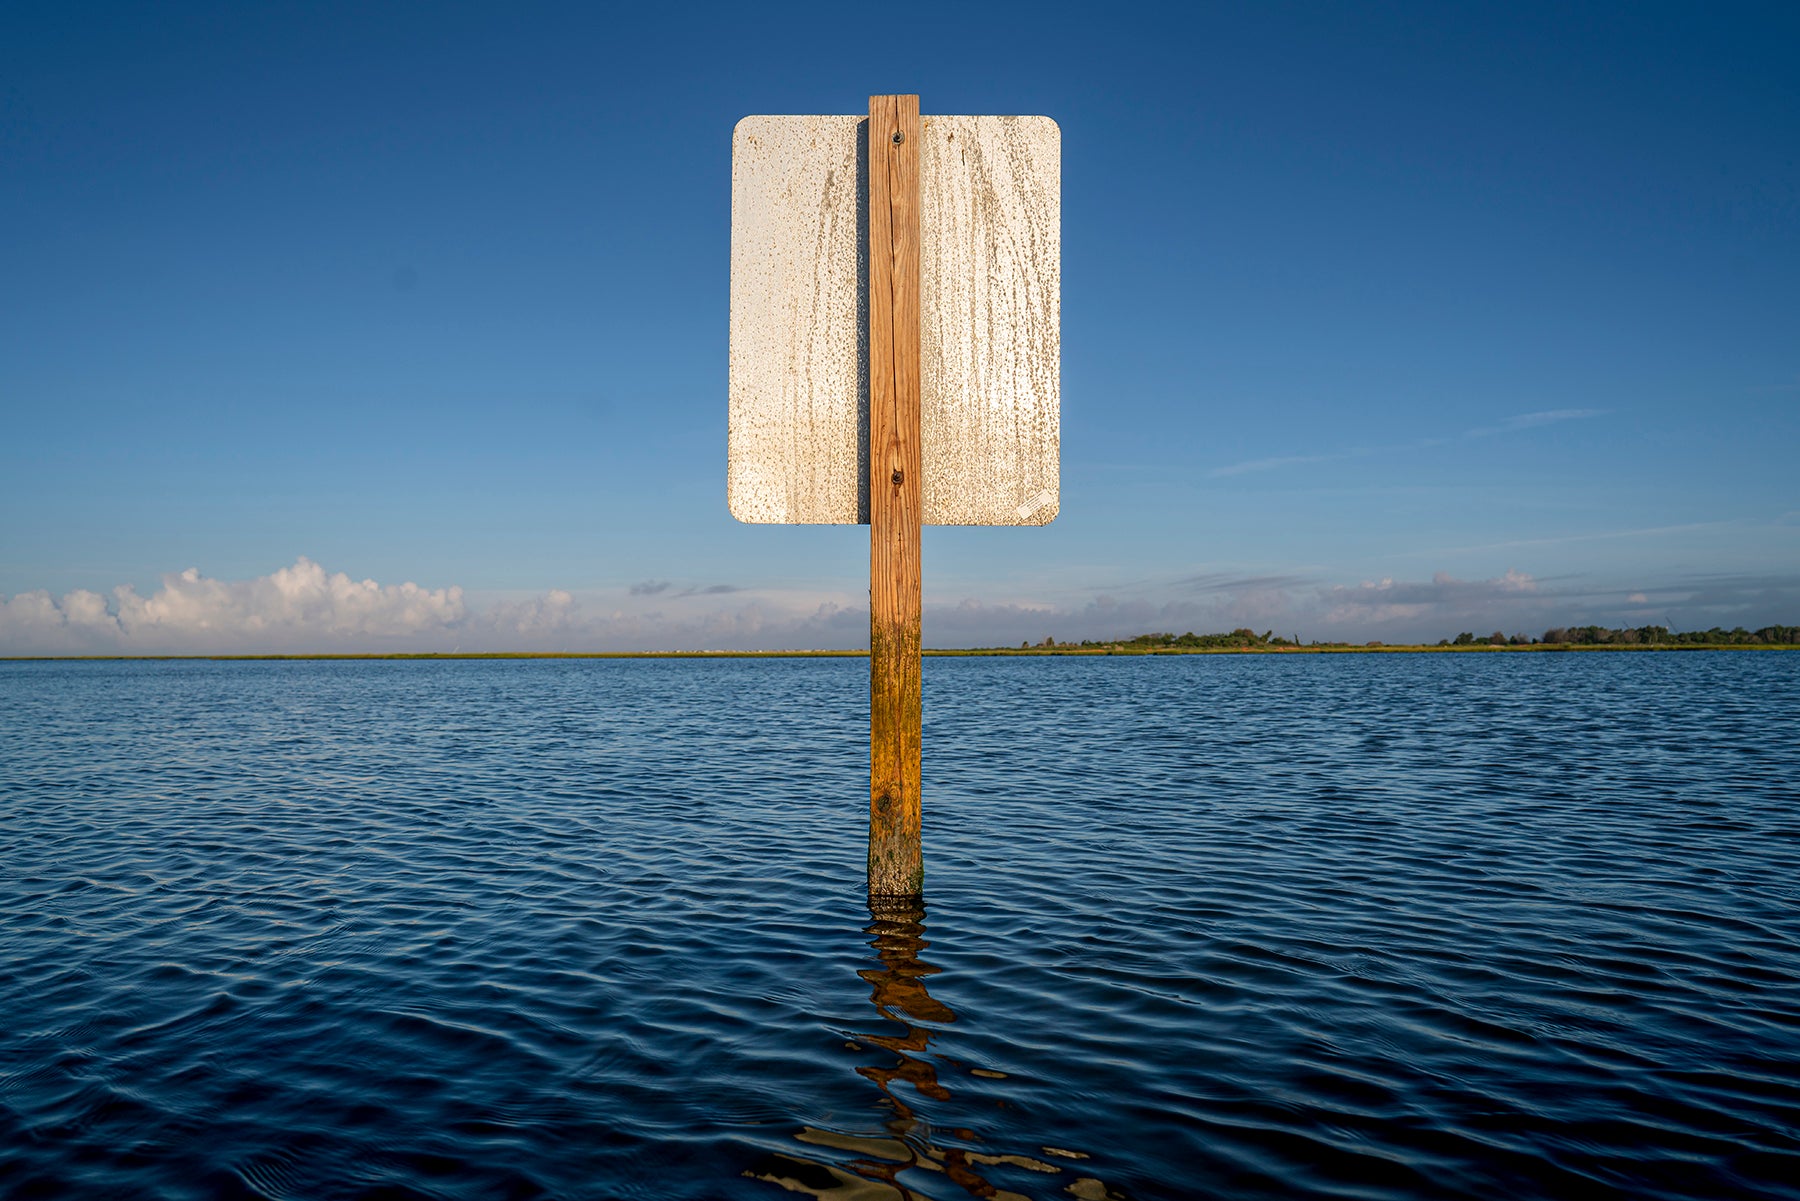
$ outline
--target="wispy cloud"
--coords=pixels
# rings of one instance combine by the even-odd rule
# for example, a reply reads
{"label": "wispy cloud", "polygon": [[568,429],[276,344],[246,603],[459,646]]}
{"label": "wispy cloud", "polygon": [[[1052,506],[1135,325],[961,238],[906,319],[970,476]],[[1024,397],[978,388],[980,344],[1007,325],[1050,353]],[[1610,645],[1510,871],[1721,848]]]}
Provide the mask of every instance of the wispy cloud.
{"label": "wispy cloud", "polygon": [[1545,547],[1577,543],[1648,537],[1717,529],[1733,524],[1728,522],[1693,522],[1662,526],[1607,530],[1529,539],[1517,539],[1455,547],[1438,547],[1398,553],[1405,557],[1430,557]]}
{"label": "wispy cloud", "polygon": [[[1213,478],[1223,478],[1299,466],[1389,454],[1412,453],[1443,445],[1455,439],[1444,437],[1427,437],[1384,444],[1357,446],[1329,452],[1276,456],[1245,461],[1211,469],[1207,474]],[[1599,409],[1558,409],[1512,415],[1492,424],[1469,428],[1455,437],[1464,441],[1520,432],[1552,424],[1601,416],[1610,411]]]}
{"label": "wispy cloud", "polygon": [[1696,573],[1675,578],[1660,585],[1671,612],[1710,617],[1719,624],[1745,624],[1751,626],[1770,623],[1794,624],[1800,612],[1800,572],[1773,572],[1762,574],[1732,573]]}
{"label": "wispy cloud", "polygon": [[1212,572],[1173,580],[1166,586],[1172,590],[1190,593],[1219,593],[1240,594],[1246,592],[1295,589],[1313,582],[1309,577],[1296,574],[1237,574],[1226,572]]}
{"label": "wispy cloud", "polygon": [[1627,586],[1576,576],[1543,577],[1511,567],[1497,576],[1468,579],[1441,571],[1424,578],[1382,578],[1343,584],[1300,574],[1215,572],[1150,583],[1057,605],[987,604],[967,599],[958,605],[927,605],[924,628],[929,645],[1016,645],[1019,641],[1112,639],[1150,631],[1209,632],[1246,628],[1326,641],[1434,642],[1461,632],[1539,635],[1552,626],[1665,624],[1678,628],[1791,623],[1800,612],[1800,576],[1696,576],[1638,581]]}
{"label": "wispy cloud", "polygon": [[1464,432],[1464,438],[1479,438],[1517,432],[1528,429],[1575,420],[1581,420],[1604,415],[1610,410],[1594,409],[1558,409],[1519,414],[1503,419],[1495,424],[1473,428]]}
{"label": "wispy cloud", "polygon": [[1246,461],[1212,469],[1208,474],[1213,477],[1227,477],[1349,458],[1369,452],[1361,450],[1349,450],[1325,454],[1280,456]]}
{"label": "wispy cloud", "polygon": [[1324,591],[1322,619],[1329,626],[1349,626],[1361,630],[1371,625],[1414,624],[1424,619],[1456,625],[1477,618],[1497,620],[1503,614],[1513,615],[1516,632],[1519,609],[1542,610],[1548,600],[1536,579],[1528,574],[1509,568],[1501,577],[1467,582],[1439,571],[1428,582],[1388,579],[1332,587]]}
{"label": "wispy cloud", "polygon": [[627,591],[630,596],[638,597],[663,595],[675,599],[697,596],[723,595],[743,590],[735,585],[721,583],[717,584],[688,586],[679,588],[669,581],[651,580],[631,585]]}

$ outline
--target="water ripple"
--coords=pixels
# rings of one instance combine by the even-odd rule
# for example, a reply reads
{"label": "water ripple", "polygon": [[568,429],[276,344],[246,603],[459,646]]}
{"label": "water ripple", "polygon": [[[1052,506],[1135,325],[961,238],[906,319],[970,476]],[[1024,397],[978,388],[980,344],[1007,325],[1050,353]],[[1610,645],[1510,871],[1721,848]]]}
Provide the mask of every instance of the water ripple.
{"label": "water ripple", "polygon": [[866,813],[866,664],[854,661],[0,664],[0,1196],[169,1198],[818,1197],[1785,1197],[1800,1164],[1800,656],[1726,654],[931,660],[926,663],[927,908],[869,913],[860,892]]}

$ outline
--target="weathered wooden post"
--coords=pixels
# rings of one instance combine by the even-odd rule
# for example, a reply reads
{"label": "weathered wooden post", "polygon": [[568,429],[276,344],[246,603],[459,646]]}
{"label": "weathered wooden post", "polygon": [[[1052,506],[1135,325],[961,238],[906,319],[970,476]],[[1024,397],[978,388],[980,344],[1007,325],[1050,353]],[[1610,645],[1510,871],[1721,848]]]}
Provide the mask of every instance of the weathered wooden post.
{"label": "weathered wooden post", "polygon": [[1043,117],[921,116],[917,95],[870,96],[867,120],[854,116],[752,116],[739,121],[733,140],[728,501],[733,516],[751,523],[868,523],[870,527],[871,772],[868,884],[872,904],[921,896],[921,524],[1043,525],[1059,511],[1060,133]]}
{"label": "weathered wooden post", "polygon": [[921,568],[919,174],[920,122],[917,95],[870,97],[868,126],[868,310],[871,725],[871,799],[867,889],[873,897],[910,897],[922,894],[921,801]]}

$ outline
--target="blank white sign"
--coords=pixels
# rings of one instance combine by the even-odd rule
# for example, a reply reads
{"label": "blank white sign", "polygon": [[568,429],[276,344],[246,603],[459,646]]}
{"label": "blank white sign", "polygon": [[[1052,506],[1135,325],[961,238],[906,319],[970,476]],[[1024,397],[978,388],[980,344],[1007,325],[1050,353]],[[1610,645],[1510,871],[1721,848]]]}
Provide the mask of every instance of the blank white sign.
{"label": "blank white sign", "polygon": [[[1055,518],[1059,506],[1060,310],[1060,130],[1048,117],[924,116],[920,152],[921,232],[921,436],[923,521],[943,525],[1042,525]],[[738,123],[733,143],[728,470],[728,507],[739,520],[758,523],[855,523],[866,520],[867,339],[863,294],[866,277],[866,166],[858,169],[865,118],[857,116],[752,116]]]}

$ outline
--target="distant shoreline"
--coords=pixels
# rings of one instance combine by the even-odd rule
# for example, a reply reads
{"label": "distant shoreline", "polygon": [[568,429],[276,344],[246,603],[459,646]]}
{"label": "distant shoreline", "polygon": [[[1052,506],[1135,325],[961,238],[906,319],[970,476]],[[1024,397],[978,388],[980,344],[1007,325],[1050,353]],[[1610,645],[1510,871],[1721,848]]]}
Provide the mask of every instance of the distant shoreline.
{"label": "distant shoreline", "polygon": [[[1800,651],[1795,644],[1562,644],[1522,645],[1344,645],[1224,647],[1067,647],[924,649],[922,657],[1106,657],[1163,657],[1200,655],[1489,654],[1706,652],[1723,651]],[[868,658],[867,650],[825,650],[581,652],[403,652],[247,654],[109,654],[87,655],[0,655],[0,662],[195,661],[379,661],[592,659],[659,660],[823,658]]]}

